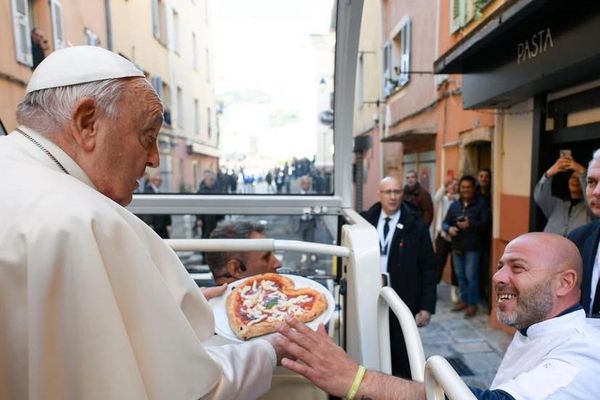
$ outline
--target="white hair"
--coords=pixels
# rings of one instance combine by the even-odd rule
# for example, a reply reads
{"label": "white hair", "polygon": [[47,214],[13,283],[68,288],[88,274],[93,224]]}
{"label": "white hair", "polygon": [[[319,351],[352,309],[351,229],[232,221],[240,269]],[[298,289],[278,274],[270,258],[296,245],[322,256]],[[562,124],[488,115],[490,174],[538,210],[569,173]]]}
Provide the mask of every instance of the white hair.
{"label": "white hair", "polygon": [[117,104],[123,88],[123,81],[119,79],[109,79],[82,84],[38,90],[27,94],[17,108],[17,122],[34,129],[41,133],[46,135],[63,127],[70,119],[75,106],[82,98],[90,98],[95,100],[99,110],[112,119],[116,119],[118,115]]}
{"label": "white hair", "polygon": [[592,165],[592,163],[596,162],[600,164],[600,149],[598,149],[594,151],[592,158],[589,163],[588,165],[588,169],[590,169]]}

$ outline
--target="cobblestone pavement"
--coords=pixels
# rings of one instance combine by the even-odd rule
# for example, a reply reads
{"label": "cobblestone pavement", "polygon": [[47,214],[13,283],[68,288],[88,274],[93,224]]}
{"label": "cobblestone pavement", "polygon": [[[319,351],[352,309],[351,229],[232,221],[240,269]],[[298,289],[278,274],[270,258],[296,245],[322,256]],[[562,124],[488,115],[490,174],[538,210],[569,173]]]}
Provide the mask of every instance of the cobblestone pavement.
{"label": "cobblestone pavement", "polygon": [[470,319],[465,319],[462,313],[454,313],[450,311],[452,304],[450,297],[450,286],[442,282],[438,287],[438,303],[430,324],[420,330],[426,358],[433,355],[440,355],[446,358],[453,358],[463,362],[471,371],[472,375],[458,373],[468,385],[488,389],[494,377],[503,356],[513,336],[504,332],[490,327],[487,311],[480,308],[478,315]]}

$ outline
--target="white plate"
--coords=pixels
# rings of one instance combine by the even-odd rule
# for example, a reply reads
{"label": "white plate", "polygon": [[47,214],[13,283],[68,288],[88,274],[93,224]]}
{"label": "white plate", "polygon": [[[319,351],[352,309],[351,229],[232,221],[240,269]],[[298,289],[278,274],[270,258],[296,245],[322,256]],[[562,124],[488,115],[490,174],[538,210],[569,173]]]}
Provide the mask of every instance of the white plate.
{"label": "white plate", "polygon": [[[233,282],[228,285],[227,289],[223,295],[208,301],[213,311],[215,319],[215,330],[217,334],[231,340],[239,342],[243,342],[243,340],[239,339],[231,329],[228,320],[226,309],[226,300],[233,289],[244,282],[248,277],[240,280]],[[327,288],[319,283],[301,276],[293,275],[279,274],[290,279],[294,282],[294,288],[311,288],[316,290],[323,294],[326,298],[328,305],[327,309],[318,317],[314,320],[305,324],[315,331],[320,323],[324,324],[328,322],[334,312],[335,306],[334,298]],[[249,340],[268,337],[270,335],[263,335]]]}

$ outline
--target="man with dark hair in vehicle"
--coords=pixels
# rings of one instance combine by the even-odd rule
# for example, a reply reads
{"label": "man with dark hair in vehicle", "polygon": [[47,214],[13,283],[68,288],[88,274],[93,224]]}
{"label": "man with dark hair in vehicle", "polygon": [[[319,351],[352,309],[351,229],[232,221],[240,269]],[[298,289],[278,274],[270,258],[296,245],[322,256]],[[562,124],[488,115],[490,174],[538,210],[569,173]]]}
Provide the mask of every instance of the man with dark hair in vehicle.
{"label": "man with dark hair in vehicle", "polygon": [[[206,252],[206,261],[210,268],[216,284],[219,285],[232,282],[239,279],[263,273],[276,272],[281,267],[281,263],[277,257],[270,251],[224,251],[220,252]],[[247,221],[240,221],[226,220],[220,222],[211,234],[210,239],[261,239],[265,238],[264,230],[264,225]]]}

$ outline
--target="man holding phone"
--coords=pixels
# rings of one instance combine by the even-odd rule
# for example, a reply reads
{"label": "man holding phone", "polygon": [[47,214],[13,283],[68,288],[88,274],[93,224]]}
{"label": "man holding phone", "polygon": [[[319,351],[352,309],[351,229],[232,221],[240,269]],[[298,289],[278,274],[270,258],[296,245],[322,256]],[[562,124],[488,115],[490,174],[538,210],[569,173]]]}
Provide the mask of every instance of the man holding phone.
{"label": "man holding phone", "polygon": [[476,316],[479,299],[479,263],[482,247],[482,237],[489,227],[490,219],[489,212],[480,199],[475,196],[475,178],[469,175],[461,177],[459,184],[459,199],[451,204],[443,224],[443,229],[451,236],[453,264],[459,285],[460,293],[460,300],[451,310],[456,312],[465,310],[465,318]]}

